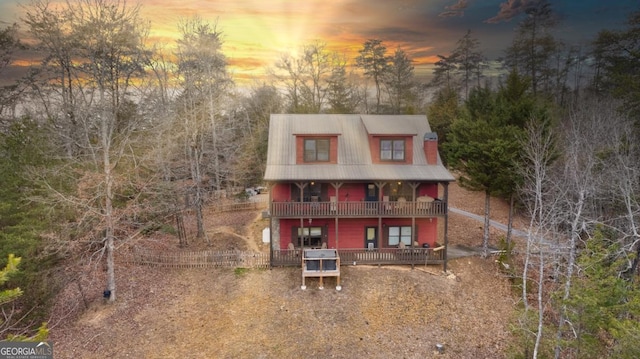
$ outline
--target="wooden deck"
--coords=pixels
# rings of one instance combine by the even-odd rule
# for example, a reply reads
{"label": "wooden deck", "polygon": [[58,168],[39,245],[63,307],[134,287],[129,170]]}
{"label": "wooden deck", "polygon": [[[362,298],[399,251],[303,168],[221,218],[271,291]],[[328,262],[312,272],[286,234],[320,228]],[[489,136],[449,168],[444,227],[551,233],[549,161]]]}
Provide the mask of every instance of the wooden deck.
{"label": "wooden deck", "polygon": [[359,202],[271,202],[270,211],[271,216],[279,218],[291,218],[306,217],[323,218],[344,217],[348,218],[381,216],[388,217],[430,217],[445,216],[447,209],[447,203],[442,201],[424,202],[377,202],[361,201]]}
{"label": "wooden deck", "polygon": [[[371,250],[363,249],[338,249],[338,254],[341,265],[411,265],[442,264],[444,260],[445,248],[442,246],[435,248],[376,248]],[[276,267],[281,266],[300,266],[303,260],[301,248],[291,250],[274,250],[272,258],[271,265]]]}
{"label": "wooden deck", "polygon": [[302,264],[302,290],[306,289],[305,278],[310,277],[316,277],[320,278],[320,289],[323,289],[323,277],[336,277],[336,290],[341,290],[340,281],[340,258],[338,252],[334,249],[306,249],[303,251]]}

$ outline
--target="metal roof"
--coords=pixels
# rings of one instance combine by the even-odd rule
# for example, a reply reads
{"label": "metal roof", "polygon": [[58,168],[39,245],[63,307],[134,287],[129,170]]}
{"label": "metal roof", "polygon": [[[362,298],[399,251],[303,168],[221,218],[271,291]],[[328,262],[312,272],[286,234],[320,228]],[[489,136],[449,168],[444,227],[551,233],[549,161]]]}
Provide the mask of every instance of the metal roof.
{"label": "metal roof", "polygon": [[[269,181],[328,180],[350,181],[371,180],[414,180],[451,181],[455,179],[442,164],[439,155],[437,165],[428,165],[423,148],[424,134],[432,132],[425,115],[342,115],[320,114],[313,115],[303,114],[273,114],[270,119],[267,164],[264,180]],[[373,164],[370,153],[369,135],[413,135],[413,164]],[[337,164],[296,164],[296,135],[337,135],[338,140]]]}

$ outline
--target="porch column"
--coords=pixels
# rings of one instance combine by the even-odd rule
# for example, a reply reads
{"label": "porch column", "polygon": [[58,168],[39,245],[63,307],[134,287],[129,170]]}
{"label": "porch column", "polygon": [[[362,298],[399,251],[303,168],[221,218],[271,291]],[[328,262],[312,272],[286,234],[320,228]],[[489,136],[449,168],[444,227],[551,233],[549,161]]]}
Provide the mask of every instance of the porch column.
{"label": "porch column", "polygon": [[306,182],[296,182],[295,184],[299,189],[299,196],[300,202],[304,202],[304,187],[305,189],[308,185],[308,183]]}
{"label": "porch column", "polygon": [[[269,208],[269,249],[270,247],[269,254],[269,269],[273,269],[273,258],[274,250],[273,245],[274,247],[273,234],[273,200],[272,196],[273,190],[273,184],[269,182],[268,186],[269,190],[268,198]],[[280,250],[280,248],[277,249]]]}
{"label": "porch column", "polygon": [[443,257],[443,270],[446,274],[447,268],[447,263],[448,241],[448,190],[449,182],[443,182],[444,190],[445,213],[444,220],[444,243],[445,249]]}
{"label": "porch column", "polygon": [[[339,200],[339,189],[343,184],[343,182],[335,182],[330,184],[335,188],[335,194],[336,200],[335,204],[336,208],[336,215],[334,220],[335,228],[335,235],[336,251],[339,247],[339,229],[338,231],[339,223],[339,217],[338,212],[339,214],[338,208],[339,208],[338,204]],[[330,206],[332,205],[330,202]]]}
{"label": "porch column", "polygon": [[409,184],[412,189],[412,238],[411,242],[410,247],[413,247],[414,244],[417,240],[417,236],[415,224],[416,207],[417,203],[416,204],[417,198],[417,189],[420,185],[420,183],[416,182],[410,182]]}
{"label": "porch column", "polygon": [[377,202],[378,210],[378,249],[382,248],[383,229],[382,224],[382,213],[384,212],[383,207],[383,189],[387,182],[375,182],[375,184],[378,188],[378,204]]}
{"label": "porch column", "polygon": [[[299,188],[300,200],[301,203],[304,202],[304,188],[308,186],[308,182],[296,182],[295,185]],[[304,217],[300,216],[300,231],[302,236],[302,240],[300,244],[301,249],[301,253],[304,253]],[[301,255],[301,260],[302,262],[303,255]]]}
{"label": "porch column", "polygon": [[378,189],[378,201],[381,202],[382,202],[383,196],[383,187],[388,183],[384,182],[376,182],[374,183]]}

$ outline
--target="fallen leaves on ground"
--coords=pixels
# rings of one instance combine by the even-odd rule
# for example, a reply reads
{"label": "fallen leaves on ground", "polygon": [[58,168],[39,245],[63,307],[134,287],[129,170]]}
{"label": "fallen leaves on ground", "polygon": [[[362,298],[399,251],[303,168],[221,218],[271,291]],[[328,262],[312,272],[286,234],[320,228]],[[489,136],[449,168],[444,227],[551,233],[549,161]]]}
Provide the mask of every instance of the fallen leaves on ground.
{"label": "fallen leaves on ground", "polygon": [[[88,308],[66,316],[61,312],[51,334],[57,358],[93,358],[104,357],[127,358],[358,358],[503,358],[512,339],[509,328],[515,300],[508,281],[498,270],[493,260],[470,257],[450,261],[448,273],[442,273],[442,266],[344,266],[341,270],[341,291],[335,291],[335,278],[327,278],[321,291],[318,278],[306,278],[307,290],[301,290],[301,274],[299,268],[275,268],[271,270],[173,269],[121,265],[117,268],[118,302],[105,305],[99,294],[100,270],[95,270],[96,279],[83,288]],[[191,248],[210,247],[267,250],[261,240],[260,232],[268,223],[256,211],[207,217],[207,231],[214,243],[192,242]],[[450,245],[480,246],[482,235],[482,223],[452,214],[449,223]],[[466,191],[452,184],[450,188],[450,205],[483,215],[484,195]],[[80,303],[79,289],[70,290],[58,302]],[[504,202],[492,206],[492,219],[506,218]],[[176,249],[176,238],[168,238],[147,243]],[[444,354],[437,354],[436,344],[444,344]]]}

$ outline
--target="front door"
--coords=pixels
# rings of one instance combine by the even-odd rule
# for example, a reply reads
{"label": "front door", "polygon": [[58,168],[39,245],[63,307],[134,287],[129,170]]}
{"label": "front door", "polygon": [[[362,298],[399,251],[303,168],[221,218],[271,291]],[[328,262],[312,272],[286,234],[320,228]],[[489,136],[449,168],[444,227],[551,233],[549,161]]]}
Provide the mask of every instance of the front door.
{"label": "front door", "polygon": [[365,227],[365,248],[368,249],[373,249],[378,247],[378,238],[377,234],[378,232],[378,228],[376,227]]}
{"label": "front door", "polygon": [[378,193],[378,187],[373,183],[368,183],[370,184],[366,184],[365,193],[365,201],[377,202],[379,200]]}

